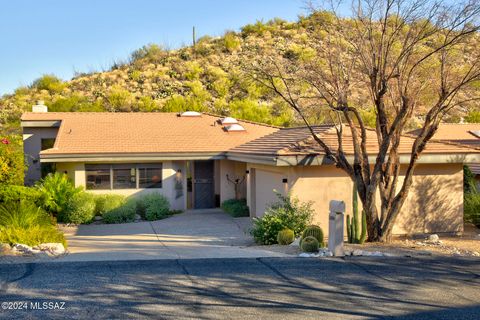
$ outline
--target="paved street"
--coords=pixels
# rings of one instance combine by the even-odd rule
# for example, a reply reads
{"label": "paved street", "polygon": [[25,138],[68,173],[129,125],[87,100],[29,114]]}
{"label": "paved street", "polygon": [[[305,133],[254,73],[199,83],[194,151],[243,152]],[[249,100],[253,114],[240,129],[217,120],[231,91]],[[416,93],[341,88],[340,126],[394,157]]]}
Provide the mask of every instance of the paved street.
{"label": "paved street", "polygon": [[[39,264],[0,265],[1,302],[23,301],[27,310],[0,310],[0,318],[10,319],[33,318],[52,319],[77,318],[102,319],[133,318],[180,319],[185,318],[210,319],[336,319],[370,318],[415,319],[480,319],[480,263],[479,259],[455,258],[424,258],[420,259],[396,258],[367,258],[353,257],[345,260],[338,259],[266,258],[126,261],[104,262],[71,262]],[[38,306],[50,307],[42,302],[51,302],[51,307],[65,308],[58,310],[39,310]],[[32,310],[36,303],[38,310]]]}

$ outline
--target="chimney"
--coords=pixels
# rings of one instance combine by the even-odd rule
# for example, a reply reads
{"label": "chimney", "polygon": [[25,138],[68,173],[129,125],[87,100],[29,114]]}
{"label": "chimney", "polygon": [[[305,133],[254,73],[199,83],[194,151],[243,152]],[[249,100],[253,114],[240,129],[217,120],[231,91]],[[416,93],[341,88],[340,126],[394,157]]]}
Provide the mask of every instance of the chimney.
{"label": "chimney", "polygon": [[36,106],[35,104],[32,108],[32,112],[35,112],[40,113],[40,112],[44,113],[48,112],[48,109],[46,105],[44,105],[44,101],[42,100],[38,100]]}

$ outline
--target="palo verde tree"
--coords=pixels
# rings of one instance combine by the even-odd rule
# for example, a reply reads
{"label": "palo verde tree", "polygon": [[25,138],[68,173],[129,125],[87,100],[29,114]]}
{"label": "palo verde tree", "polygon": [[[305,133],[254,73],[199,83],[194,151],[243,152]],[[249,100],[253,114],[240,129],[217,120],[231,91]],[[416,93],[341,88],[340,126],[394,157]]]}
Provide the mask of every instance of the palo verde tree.
{"label": "palo verde tree", "polygon": [[[351,15],[341,17],[332,5],[329,10],[313,8],[307,27],[308,36],[304,44],[311,52],[307,55],[286,54],[280,59],[265,57],[254,63],[250,74],[256,80],[272,90],[291,107],[310,130],[314,140],[324,149],[327,159],[346,172],[357,185],[359,197],[367,216],[368,241],[387,241],[390,237],[394,223],[405,201],[413,183],[413,174],[418,160],[437,129],[440,122],[456,108],[461,108],[479,98],[478,91],[480,76],[480,40],[479,29],[480,3],[476,0],[463,2],[419,0],[354,0],[351,5]],[[338,143],[335,149],[317,136],[309,120],[309,115],[325,111],[329,110],[337,132]],[[399,179],[401,167],[399,149],[401,136],[413,120],[417,120],[420,130],[411,147],[411,158],[402,166],[404,179]],[[367,127],[365,114],[373,114],[374,118],[373,124],[379,151],[372,154],[367,153],[367,136],[371,129]],[[348,129],[353,141],[353,160],[349,160],[344,150],[344,134]],[[380,204],[375,198],[380,193]]]}

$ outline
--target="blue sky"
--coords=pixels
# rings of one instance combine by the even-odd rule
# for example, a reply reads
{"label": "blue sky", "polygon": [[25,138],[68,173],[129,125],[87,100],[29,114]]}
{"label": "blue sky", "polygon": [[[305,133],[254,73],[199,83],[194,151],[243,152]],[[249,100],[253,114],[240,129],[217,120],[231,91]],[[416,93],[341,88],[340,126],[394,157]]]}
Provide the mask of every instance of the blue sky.
{"label": "blue sky", "polygon": [[190,0],[161,1],[147,0],[42,0],[2,1],[0,8],[0,95],[11,92],[19,86],[28,84],[43,74],[52,73],[64,79],[70,79],[75,71],[87,72],[106,69],[116,60],[126,59],[132,51],[148,43],[160,43],[172,48],[191,43],[192,26],[196,27],[198,37],[206,34],[213,35],[221,35],[226,30],[238,30],[242,25],[260,20],[268,20],[274,17],[280,17],[287,20],[295,20],[299,14],[305,14],[305,2],[301,0]]}

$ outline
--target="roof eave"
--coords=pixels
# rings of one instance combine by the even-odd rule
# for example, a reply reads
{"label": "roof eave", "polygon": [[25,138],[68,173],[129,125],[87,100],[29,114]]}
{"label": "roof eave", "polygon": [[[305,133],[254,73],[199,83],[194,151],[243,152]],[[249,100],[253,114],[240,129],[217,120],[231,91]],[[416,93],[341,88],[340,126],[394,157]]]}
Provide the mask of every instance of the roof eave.
{"label": "roof eave", "polygon": [[224,152],[203,152],[199,153],[191,152],[185,153],[107,153],[85,154],[40,154],[40,163],[47,163],[70,162],[115,162],[138,161],[163,161],[186,160],[210,160],[225,159],[226,157]]}

